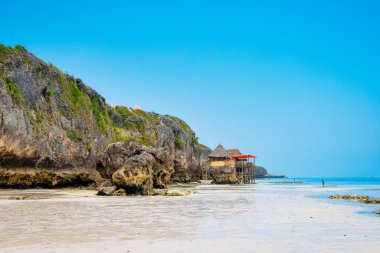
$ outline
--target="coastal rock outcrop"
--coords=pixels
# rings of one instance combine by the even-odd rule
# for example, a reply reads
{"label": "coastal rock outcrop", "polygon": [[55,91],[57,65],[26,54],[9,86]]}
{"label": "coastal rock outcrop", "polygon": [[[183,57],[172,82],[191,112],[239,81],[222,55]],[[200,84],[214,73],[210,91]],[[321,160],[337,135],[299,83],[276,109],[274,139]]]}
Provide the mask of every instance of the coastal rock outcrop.
{"label": "coastal rock outcrop", "polygon": [[154,149],[143,145],[140,145],[135,142],[119,142],[110,145],[107,152],[107,162],[105,166],[108,175],[112,174],[112,183],[118,187],[125,190],[129,194],[140,194],[149,195],[153,194],[153,188],[157,188],[160,189],[165,188],[170,179],[171,175],[174,171],[174,164],[173,159],[167,151],[163,148]]}
{"label": "coastal rock outcrop", "polygon": [[257,178],[262,178],[268,175],[267,170],[263,167],[259,166],[255,166],[254,169],[253,174],[254,172],[254,177]]}
{"label": "coastal rock outcrop", "polygon": [[[115,172],[119,171],[114,181],[120,184],[136,172],[140,176],[136,178],[134,190],[125,186],[127,190],[148,193],[151,183],[157,188],[164,187],[171,176],[174,181],[200,180],[200,171],[207,166],[207,156],[211,149],[199,143],[195,134],[183,120],[169,115],[163,115],[123,106],[109,106],[105,99],[81,80],[63,72],[53,65],[45,63],[21,46],[12,48],[0,44],[0,187],[55,187],[80,184],[99,183],[98,178],[110,179]],[[110,155],[109,145],[120,142],[136,142],[144,149],[141,154]],[[129,164],[135,164],[142,171],[134,170]],[[124,153],[116,144],[114,149]],[[116,160],[120,158],[120,166],[116,166]],[[170,161],[166,168],[161,163]],[[110,163],[107,158],[117,159]],[[78,174],[78,169],[85,172]]]}
{"label": "coastal rock outcrop", "polygon": [[71,169],[67,170],[63,169],[57,169],[53,170],[47,169],[41,169],[29,168],[25,169],[15,168],[0,168],[0,186],[4,188],[27,188],[42,187],[46,188],[63,187],[87,186],[94,185],[103,180],[98,173],[94,170],[82,169]]}
{"label": "coastal rock outcrop", "polygon": [[369,198],[369,196],[362,195],[358,195],[352,194],[354,195],[347,194],[345,195],[333,195],[328,198],[332,199],[336,199],[353,200],[368,200]]}
{"label": "coastal rock outcrop", "polygon": [[360,200],[361,203],[368,204],[380,204],[380,198],[367,198],[369,199],[364,199]]}
{"label": "coastal rock outcrop", "polygon": [[336,199],[353,200],[361,202],[359,203],[368,204],[380,204],[380,198],[370,198],[369,196],[359,195],[350,195],[346,194],[348,195],[335,195],[328,197],[331,199]]}
{"label": "coastal rock outcrop", "polygon": [[234,168],[229,168],[225,167],[221,168],[213,168],[211,167],[208,171],[210,176],[212,179],[214,183],[221,184],[235,184],[240,182],[237,176],[236,172]]}

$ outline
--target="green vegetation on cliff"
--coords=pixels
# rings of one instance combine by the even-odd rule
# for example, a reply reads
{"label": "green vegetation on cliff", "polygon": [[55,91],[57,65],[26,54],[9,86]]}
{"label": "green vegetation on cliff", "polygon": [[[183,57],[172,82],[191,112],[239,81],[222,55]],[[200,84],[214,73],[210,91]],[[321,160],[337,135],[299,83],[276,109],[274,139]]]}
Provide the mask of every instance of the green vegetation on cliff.
{"label": "green vegetation on cliff", "polygon": [[107,132],[107,128],[106,124],[105,115],[101,112],[99,104],[97,100],[96,99],[92,99],[92,111],[95,117],[97,124],[98,129],[103,133],[105,133]]}
{"label": "green vegetation on cliff", "polygon": [[5,46],[1,44],[0,45],[0,60],[1,60],[5,59],[10,52],[12,52],[12,48]]}
{"label": "green vegetation on cliff", "polygon": [[82,138],[75,130],[71,130],[67,132],[67,134],[68,138],[69,138],[74,141],[81,141],[83,140],[83,136]]}
{"label": "green vegetation on cliff", "polygon": [[8,93],[16,103],[21,103],[25,101],[24,97],[19,88],[17,84],[13,82],[10,78],[5,78],[6,88]]}
{"label": "green vegetation on cliff", "polygon": [[176,148],[181,149],[183,149],[185,144],[184,143],[178,136],[175,140],[175,144]]}
{"label": "green vegetation on cliff", "polygon": [[[51,63],[47,64],[21,46],[9,47],[0,44],[0,97],[7,98],[0,100],[0,113],[13,121],[1,122],[0,129],[6,129],[9,139],[0,140],[0,164],[12,164],[12,166],[51,167],[56,168],[93,167],[98,165],[109,145],[120,141],[125,142],[134,141],[147,146],[157,148],[164,147],[172,156],[177,170],[183,172],[189,167],[198,168],[204,164],[209,149],[198,142],[196,135],[184,121],[176,117],[149,112],[124,106],[109,106],[101,95],[78,79],[60,70]],[[10,149],[11,145],[10,140],[18,140],[17,149]]]}
{"label": "green vegetation on cliff", "polygon": [[180,119],[176,117],[168,115],[165,115],[165,116],[170,118],[171,119],[177,124],[186,132],[188,133],[192,131],[191,129],[187,124],[187,123]]}

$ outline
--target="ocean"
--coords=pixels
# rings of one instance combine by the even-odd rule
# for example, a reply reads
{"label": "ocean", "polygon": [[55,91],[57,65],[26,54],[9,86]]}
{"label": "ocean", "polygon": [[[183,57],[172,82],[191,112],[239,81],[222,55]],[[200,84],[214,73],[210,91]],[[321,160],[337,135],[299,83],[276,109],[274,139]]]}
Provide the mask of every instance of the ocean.
{"label": "ocean", "polygon": [[[353,177],[351,178],[294,178],[272,179],[256,179],[256,183],[259,185],[263,184],[267,184],[274,188],[280,188],[282,189],[286,186],[295,189],[299,192],[304,192],[305,195],[310,197],[324,200],[329,202],[342,204],[343,205],[353,205],[363,207],[366,211],[359,212],[362,214],[375,215],[371,212],[380,209],[379,205],[371,205],[365,204],[355,201],[329,199],[330,196],[337,194],[342,195],[347,194],[364,195],[373,198],[380,198],[380,177]],[[322,180],[325,180],[325,187],[322,187]]]}

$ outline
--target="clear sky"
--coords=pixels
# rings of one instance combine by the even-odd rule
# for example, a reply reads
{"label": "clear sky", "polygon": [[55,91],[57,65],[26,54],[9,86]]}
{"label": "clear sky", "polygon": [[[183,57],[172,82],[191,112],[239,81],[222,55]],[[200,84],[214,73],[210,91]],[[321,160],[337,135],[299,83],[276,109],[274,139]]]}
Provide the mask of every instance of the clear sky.
{"label": "clear sky", "polygon": [[239,147],[242,152],[257,154],[257,163],[267,168],[270,172],[298,177],[380,176],[380,1],[351,1],[347,0],[289,1],[186,1],[12,1],[0,0],[1,16],[0,43],[12,46],[22,44],[40,58],[83,80],[103,95],[109,104],[140,105],[144,110],[177,116],[188,122],[203,143],[212,148],[221,143],[227,148]]}

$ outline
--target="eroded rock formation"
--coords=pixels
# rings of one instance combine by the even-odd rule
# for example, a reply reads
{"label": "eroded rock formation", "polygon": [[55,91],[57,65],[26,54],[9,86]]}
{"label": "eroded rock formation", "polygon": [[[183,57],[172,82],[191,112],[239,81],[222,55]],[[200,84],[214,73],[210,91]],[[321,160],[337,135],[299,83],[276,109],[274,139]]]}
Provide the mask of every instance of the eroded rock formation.
{"label": "eroded rock formation", "polygon": [[234,184],[239,183],[239,180],[237,176],[235,168],[232,168],[225,167],[221,168],[210,168],[209,170],[209,174],[213,181],[218,184]]}
{"label": "eroded rock formation", "polygon": [[62,72],[52,64],[47,64],[20,46],[12,48],[0,44],[0,187],[56,187],[66,185],[88,184],[94,182],[101,185],[110,180],[128,192],[139,192],[147,194],[151,192],[151,186],[158,188],[164,187],[170,178],[180,181],[200,180],[201,171],[207,164],[207,155],[211,150],[200,144],[195,134],[185,122],[175,117],[146,112],[139,109],[133,109],[123,106],[109,106],[103,97],[80,80]]}
{"label": "eroded rock formation", "polygon": [[123,189],[130,194],[146,194],[148,195],[153,194],[153,188],[166,188],[171,176],[174,171],[174,164],[173,159],[167,151],[163,148],[152,148],[132,142],[118,142],[109,146],[107,153],[107,161],[105,166],[105,173],[112,178],[112,183],[119,188]]}

